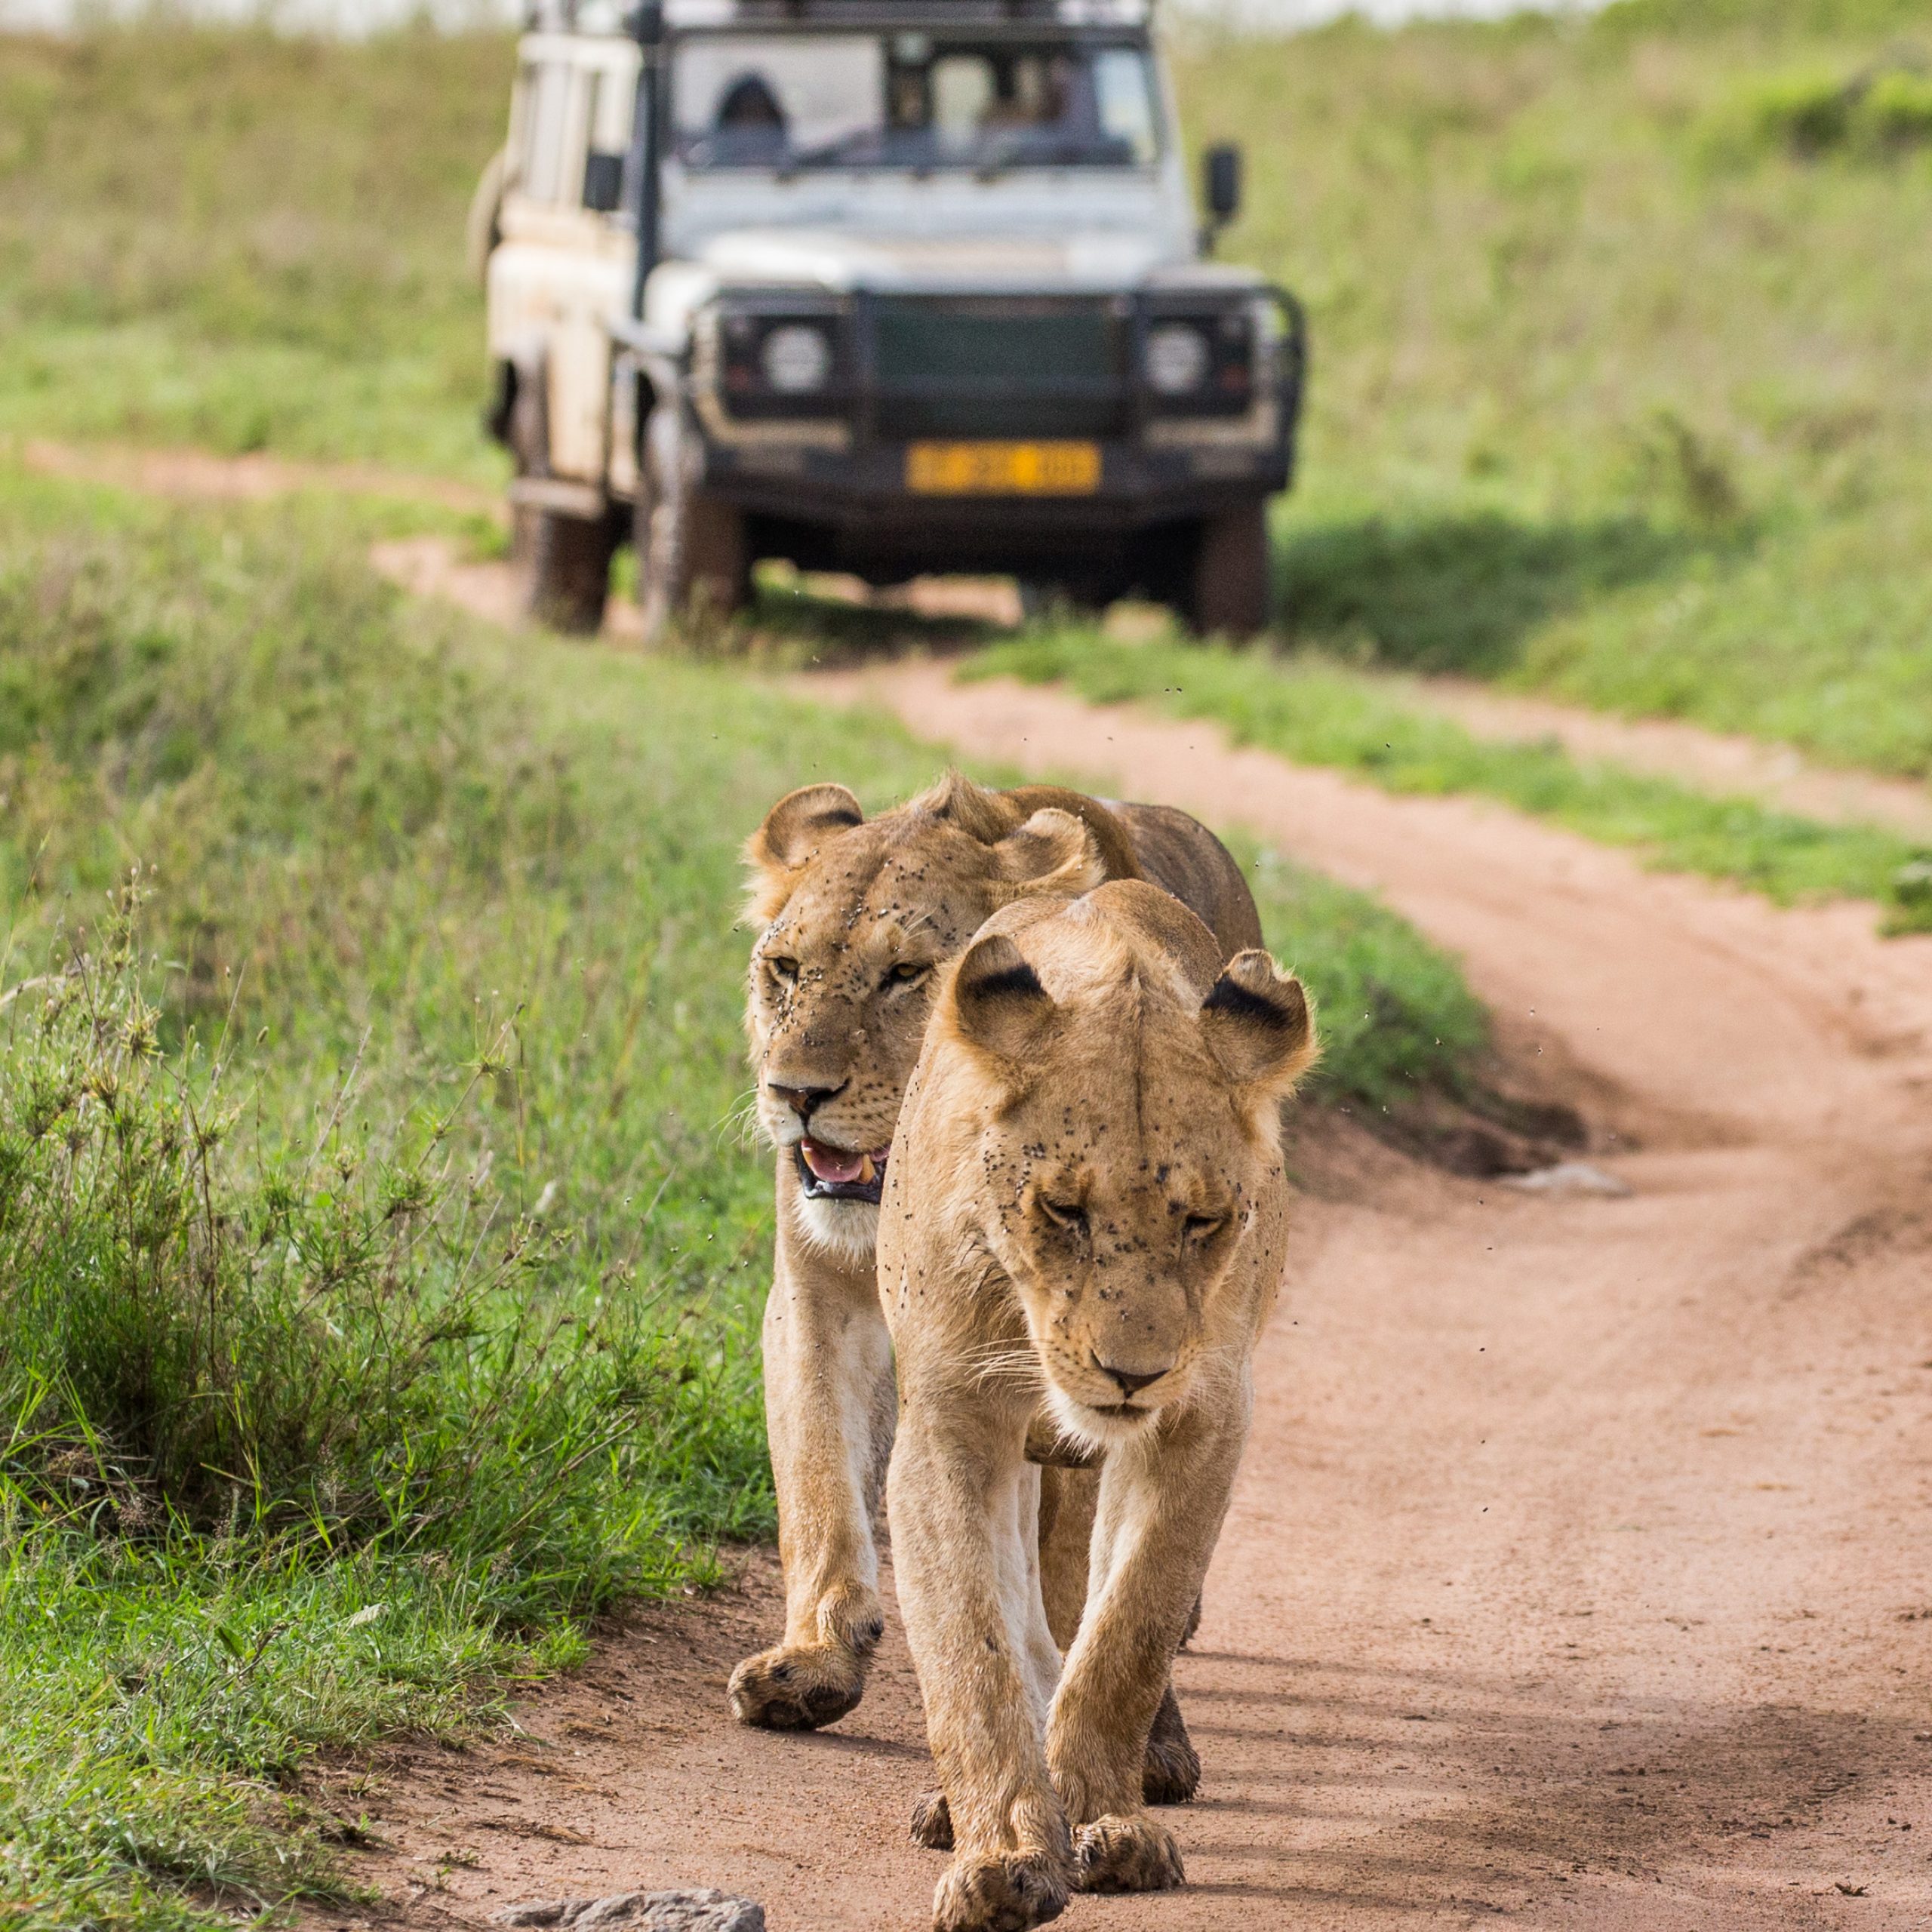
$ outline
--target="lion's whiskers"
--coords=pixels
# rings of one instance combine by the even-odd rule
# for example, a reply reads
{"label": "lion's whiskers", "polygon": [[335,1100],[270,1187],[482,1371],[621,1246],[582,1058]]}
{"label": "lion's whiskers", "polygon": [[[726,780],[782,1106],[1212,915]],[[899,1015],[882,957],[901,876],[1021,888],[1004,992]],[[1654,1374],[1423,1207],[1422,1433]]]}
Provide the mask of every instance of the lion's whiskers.
{"label": "lion's whiskers", "polygon": [[1004,1379],[1023,1389],[1038,1389],[1044,1387],[1044,1373],[1036,1353],[1029,1344],[1002,1343],[988,1343],[968,1352],[967,1371],[977,1386],[985,1387]]}
{"label": "lion's whiskers", "polygon": [[740,1147],[748,1149],[756,1147],[763,1133],[758,1112],[758,1090],[755,1086],[738,1096],[720,1118],[716,1128],[716,1140],[720,1143],[734,1139]]}

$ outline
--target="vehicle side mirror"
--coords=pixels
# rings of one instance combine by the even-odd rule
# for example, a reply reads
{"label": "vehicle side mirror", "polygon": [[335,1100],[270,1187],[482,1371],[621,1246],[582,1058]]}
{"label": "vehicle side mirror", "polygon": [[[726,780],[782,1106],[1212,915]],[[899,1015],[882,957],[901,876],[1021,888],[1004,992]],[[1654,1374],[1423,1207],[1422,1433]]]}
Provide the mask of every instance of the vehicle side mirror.
{"label": "vehicle side mirror", "polygon": [[1222,142],[1208,147],[1203,155],[1204,199],[1211,221],[1217,227],[1227,224],[1238,212],[1242,197],[1243,153],[1238,144]]}
{"label": "vehicle side mirror", "polygon": [[626,156],[621,153],[592,150],[586,157],[583,192],[583,207],[593,212],[611,213],[617,210],[620,204]]}

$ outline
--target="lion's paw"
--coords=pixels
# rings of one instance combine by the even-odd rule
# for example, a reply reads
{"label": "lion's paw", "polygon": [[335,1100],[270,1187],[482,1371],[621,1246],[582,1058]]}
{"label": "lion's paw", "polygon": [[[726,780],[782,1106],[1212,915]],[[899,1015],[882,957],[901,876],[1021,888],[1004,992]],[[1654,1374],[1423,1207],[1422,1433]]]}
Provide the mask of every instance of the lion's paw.
{"label": "lion's paw", "polygon": [[750,1726],[780,1730],[812,1730],[835,1721],[855,1709],[863,1697],[866,1678],[863,1665],[848,1651],[832,1645],[774,1648],[742,1661],[733,1672],[727,1689],[731,1709],[738,1721]]}
{"label": "lion's paw", "polygon": [[953,1830],[947,1798],[943,1789],[924,1793],[915,1801],[909,1825],[909,1835],[915,1845],[932,1851],[950,1851],[954,1845]]}
{"label": "lion's paw", "polygon": [[942,1878],[934,1894],[933,1932],[1020,1932],[1059,1917],[1068,1902],[1069,1887],[1063,1863],[1037,1854],[1008,1854],[956,1858]]}
{"label": "lion's paw", "polygon": [[1143,1798],[1148,1805],[1170,1805],[1191,1802],[1198,1792],[1201,1774],[1201,1761],[1191,1742],[1178,1705],[1170,1686],[1154,1720],[1143,1761]]}
{"label": "lion's paw", "polygon": [[1171,1833],[1163,1826],[1143,1814],[1104,1816],[1075,1829],[1075,1845],[1077,1888],[1087,1893],[1128,1893],[1171,1890],[1183,1883],[1183,1871],[1180,1851]]}
{"label": "lion's paw", "polygon": [[1197,1795],[1201,1777],[1200,1759],[1185,1734],[1177,1740],[1150,1740],[1143,1768],[1143,1801],[1151,1806],[1171,1806],[1191,1802]]}

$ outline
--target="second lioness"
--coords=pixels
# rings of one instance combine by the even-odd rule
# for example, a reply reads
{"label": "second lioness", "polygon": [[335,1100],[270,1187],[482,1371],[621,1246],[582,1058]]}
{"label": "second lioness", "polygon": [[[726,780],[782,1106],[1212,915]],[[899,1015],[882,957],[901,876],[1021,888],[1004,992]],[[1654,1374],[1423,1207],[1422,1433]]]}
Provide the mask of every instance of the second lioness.
{"label": "second lioness", "polygon": [[[1078,894],[1110,879],[1147,879],[1180,900],[1207,924],[1224,958],[1262,943],[1258,914],[1239,869],[1213,834],[1184,814],[1162,807],[1111,804],[1053,786],[990,791],[955,774],[906,804],[867,822],[851,792],[833,783],[805,787],[777,801],[749,844],[755,915],[764,926],[752,955],[748,1014],[761,1128],[777,1148],[777,1257],[763,1331],[766,1401],[787,1600],[783,1643],[740,1663],[728,1687],[733,1711],[745,1723],[805,1729],[835,1721],[858,1703],[882,1626],[872,1524],[891,1444],[895,1408],[891,1349],[874,1280],[878,1201],[901,1102],[923,1041],[932,977],[1001,907],[1038,894]],[[1176,1715],[1169,1796],[1191,1795],[1193,1761]],[[1057,1623],[1077,1620],[1084,1572],[1053,1601]]]}

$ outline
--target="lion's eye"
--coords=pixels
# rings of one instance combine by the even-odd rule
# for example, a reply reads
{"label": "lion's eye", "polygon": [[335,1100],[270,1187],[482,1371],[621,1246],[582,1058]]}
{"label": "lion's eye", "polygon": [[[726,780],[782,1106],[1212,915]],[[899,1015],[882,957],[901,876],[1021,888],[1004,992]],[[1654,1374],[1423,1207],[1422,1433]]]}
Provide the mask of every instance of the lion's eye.
{"label": "lion's eye", "polygon": [[1058,1201],[1043,1195],[1038,1198],[1041,1211],[1055,1225],[1069,1232],[1082,1232],[1087,1228],[1087,1215],[1084,1206],[1078,1202]]}
{"label": "lion's eye", "polygon": [[783,955],[769,955],[764,962],[768,971],[780,981],[788,985],[795,983],[798,977],[798,963],[795,958]]}
{"label": "lion's eye", "polygon": [[1195,1242],[1204,1243],[1226,1226],[1226,1216],[1190,1214],[1186,1217],[1183,1225],[1183,1233],[1187,1238]]}
{"label": "lion's eye", "polygon": [[886,976],[886,983],[888,986],[904,986],[915,984],[927,978],[931,970],[928,964],[908,961],[899,964],[890,969]]}

